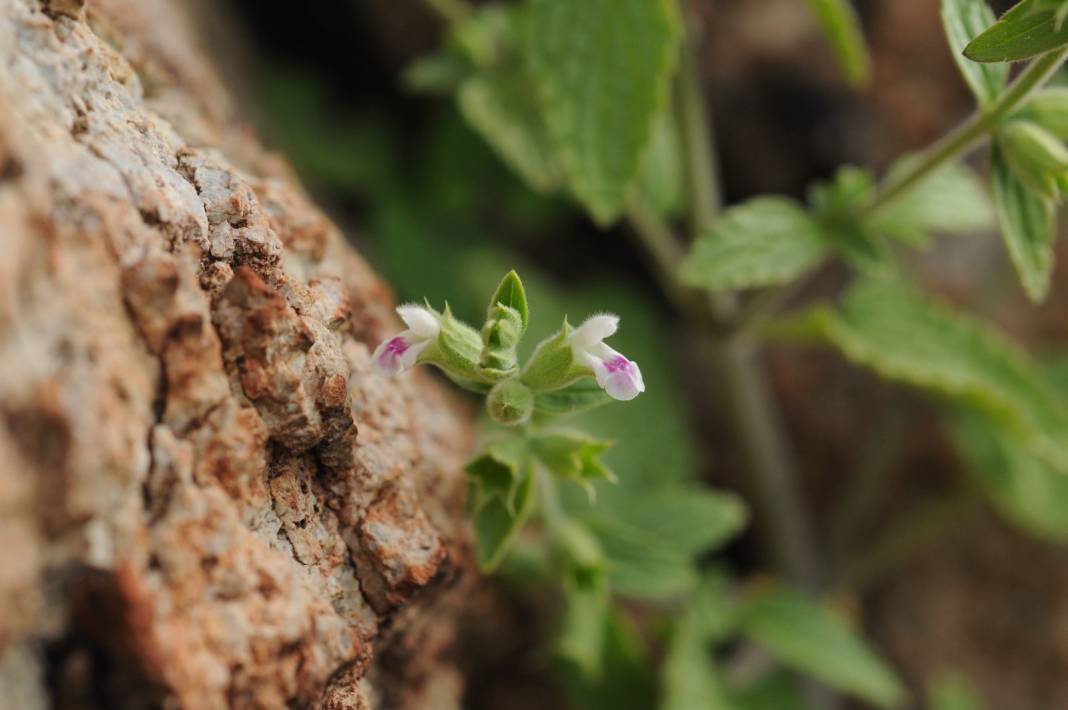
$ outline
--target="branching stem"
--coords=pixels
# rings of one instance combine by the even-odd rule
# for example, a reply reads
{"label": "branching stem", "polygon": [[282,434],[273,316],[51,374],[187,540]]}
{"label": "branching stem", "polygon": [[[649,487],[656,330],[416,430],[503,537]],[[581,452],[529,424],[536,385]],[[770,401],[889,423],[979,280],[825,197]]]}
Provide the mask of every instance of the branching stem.
{"label": "branching stem", "polygon": [[917,187],[926,177],[939,168],[963,156],[987,139],[1003,119],[1014,111],[1047,81],[1068,56],[1068,47],[1042,55],[1034,60],[1002,94],[988,106],[979,110],[928,148],[909,169],[892,176],[884,182],[874,198],[864,209],[862,216],[868,216],[884,208]]}

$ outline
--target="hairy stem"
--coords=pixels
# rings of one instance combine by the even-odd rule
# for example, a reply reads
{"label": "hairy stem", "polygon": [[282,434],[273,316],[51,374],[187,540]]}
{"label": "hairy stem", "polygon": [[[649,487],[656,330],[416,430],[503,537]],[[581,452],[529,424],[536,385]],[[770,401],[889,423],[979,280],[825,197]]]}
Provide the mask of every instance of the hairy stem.
{"label": "hairy stem", "polygon": [[909,168],[885,181],[874,198],[863,210],[864,216],[868,216],[884,208],[917,187],[924,179],[940,167],[961,157],[988,138],[1004,118],[1015,110],[1046,82],[1068,56],[1068,47],[1042,55],[1034,60],[1002,94],[988,106],[976,112],[961,124],[930,146]]}

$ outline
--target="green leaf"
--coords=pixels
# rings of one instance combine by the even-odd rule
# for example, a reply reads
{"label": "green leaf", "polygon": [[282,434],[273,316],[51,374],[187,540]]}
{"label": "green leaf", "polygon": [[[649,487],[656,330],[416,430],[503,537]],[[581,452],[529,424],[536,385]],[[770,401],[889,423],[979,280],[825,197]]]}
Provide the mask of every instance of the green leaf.
{"label": "green leaf", "polygon": [[557,188],[560,182],[559,168],[531,86],[520,73],[505,74],[499,72],[489,75],[476,75],[465,80],[458,93],[458,101],[461,113],[470,126],[484,138],[506,165],[510,168],[535,192],[549,192]]}
{"label": "green leaf", "polygon": [[722,592],[722,580],[714,579],[703,584],[692,597],[687,607],[675,624],[662,671],[662,695],[658,710],[733,710],[734,706],[729,697],[725,685],[715,667],[711,652],[713,639],[723,622],[718,618],[731,603]]}
{"label": "green leaf", "polygon": [[539,434],[533,440],[533,449],[535,454],[554,475],[579,483],[593,496],[592,481],[600,479],[615,481],[614,475],[600,460],[600,455],[612,446],[612,442],[595,438],[579,431],[567,430],[554,430]]}
{"label": "green leaf", "polygon": [[995,144],[991,152],[991,186],[998,220],[1003,238],[1024,289],[1033,302],[1043,301],[1048,291],[1053,264],[1052,244],[1056,237],[1053,203],[1033,193],[1018,181],[1004,159],[1000,148]]}
{"label": "green leaf", "polygon": [[776,668],[733,692],[732,698],[734,710],[811,710],[801,690],[796,676],[780,668]]}
{"label": "green leaf", "polygon": [[1023,0],[1008,11],[993,25],[969,43],[964,50],[965,57],[977,62],[1002,62],[1023,60],[1068,45],[1068,24],[1058,23],[1056,11],[1035,0]]}
{"label": "green leaf", "polygon": [[870,279],[855,284],[837,309],[817,308],[810,312],[808,325],[853,361],[869,367],[882,376],[936,392],[980,408],[1017,434],[1026,445],[1054,465],[1068,465],[1068,454],[1064,434],[1068,429],[1068,411],[1055,397],[1036,366],[1020,348],[984,323],[923,297],[900,283]]}
{"label": "green leaf", "polygon": [[674,114],[670,109],[661,112],[654,124],[652,143],[645,157],[639,178],[639,190],[645,202],[664,218],[668,219],[680,216],[685,206],[686,181],[682,153],[682,144]]}
{"label": "green leaf", "polygon": [[528,52],[532,71],[540,89],[548,125],[573,193],[601,226],[617,219],[630,188],[638,176],[643,157],[651,142],[655,120],[664,107],[677,54],[679,34],[674,1],[662,0],[531,0],[528,30]]}
{"label": "green leaf", "polygon": [[[870,231],[892,237],[908,243],[920,245],[926,242],[928,233],[969,234],[991,227],[995,221],[989,198],[974,171],[963,165],[951,164],[925,178],[922,188],[910,192],[876,213],[866,225]],[[888,176],[908,168],[913,156],[895,162],[888,172]]]}
{"label": "green leaf", "polygon": [[927,704],[930,710],[982,710],[983,704],[979,699],[970,683],[960,676],[955,674],[942,674],[935,678],[929,687]]}
{"label": "green leaf", "polygon": [[742,631],[784,663],[808,674],[842,691],[881,707],[898,707],[906,698],[905,689],[892,670],[843,619],[823,605],[796,591],[783,587],[774,587],[762,591],[743,603],[739,619]]}
{"label": "green leaf", "polygon": [[965,57],[964,51],[967,44],[995,22],[995,17],[986,0],[942,0],[941,14],[944,27],[954,58],[966,82],[982,106],[988,104],[996,98],[1005,85],[1008,75],[1008,66],[996,64],[978,64]]}
{"label": "green leaf", "polygon": [[1034,534],[1058,542],[1068,541],[1068,475],[1037,457],[1012,434],[979,412],[960,408],[952,418],[954,439],[965,459],[970,476],[994,507],[1007,518]]}
{"label": "green leaf", "polygon": [[535,411],[552,415],[560,415],[584,411],[610,402],[611,398],[600,387],[594,378],[588,377],[579,380],[571,385],[562,389],[537,394],[535,400]]}
{"label": "green leaf", "polygon": [[515,270],[510,270],[503,278],[490,300],[491,307],[498,304],[514,309],[520,315],[524,331],[529,324],[529,310],[526,293],[521,280]]}
{"label": "green leaf", "polygon": [[505,498],[497,495],[486,500],[476,514],[475,519],[478,561],[483,571],[489,572],[495,569],[504,558],[510,545],[524,525],[533,507],[534,499],[534,476],[529,467],[521,471],[512,509],[510,509]]}
{"label": "green leaf", "polygon": [[718,291],[774,285],[789,282],[816,266],[828,253],[827,241],[819,224],[799,205],[790,199],[777,197],[760,197],[728,210],[708,229],[702,234],[680,266],[679,279],[687,285]]}
{"label": "green leaf", "polygon": [[570,662],[587,678],[597,678],[601,675],[604,643],[611,605],[609,592],[603,583],[582,583],[567,579],[564,588],[564,612],[556,642],[556,652],[559,657]]}
{"label": "green leaf", "polygon": [[598,506],[587,513],[585,519],[602,544],[613,589],[622,595],[656,599],[663,599],[685,593],[696,583],[695,557],[725,543],[745,527],[747,516],[744,504],[732,494],[688,486],[676,486],[669,488],[646,490],[631,488],[607,491]]}
{"label": "green leaf", "polygon": [[572,700],[572,706],[584,710],[648,710],[655,707],[656,685],[651,671],[652,663],[643,655],[641,642],[633,628],[620,613],[609,613],[604,630],[601,671],[596,678],[578,672],[564,675],[564,685]]}
{"label": "green leaf", "polygon": [[478,497],[475,501],[476,507],[481,507],[490,497],[499,496],[504,499],[509,510],[515,512],[514,503],[522,470],[526,464],[528,453],[528,444],[521,436],[510,436],[494,442],[487,446],[486,450],[467,464],[464,469],[469,478],[477,484]]}
{"label": "green leaf", "polygon": [[1059,197],[1060,187],[1068,173],[1068,149],[1053,135],[1037,124],[1024,120],[1012,120],[1004,124],[997,132],[996,140],[999,151],[1017,179],[1035,193],[1050,200],[1055,200]]}
{"label": "green leaf", "polygon": [[849,0],[808,0],[809,7],[819,22],[836,56],[845,78],[852,86],[861,87],[867,85],[871,74],[870,59],[859,19]]}

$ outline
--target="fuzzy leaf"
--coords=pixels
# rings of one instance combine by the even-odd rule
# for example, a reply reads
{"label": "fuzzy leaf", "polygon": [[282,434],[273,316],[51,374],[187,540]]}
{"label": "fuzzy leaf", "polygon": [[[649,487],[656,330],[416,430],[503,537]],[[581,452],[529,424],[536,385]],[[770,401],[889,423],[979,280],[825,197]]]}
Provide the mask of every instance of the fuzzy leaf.
{"label": "fuzzy leaf", "polygon": [[[951,164],[926,178],[922,188],[912,191],[875,214],[867,225],[872,232],[889,236],[911,244],[924,244],[929,233],[968,234],[991,227],[995,221],[990,200],[973,170],[963,165]],[[910,159],[899,161],[888,171],[888,175],[906,168]]]}
{"label": "fuzzy leaf", "polygon": [[996,19],[986,0],[942,0],[942,20],[949,44],[955,60],[966,82],[981,105],[986,105],[996,98],[1005,85],[1008,75],[1008,67],[1000,64],[979,64],[965,57],[964,51],[969,42],[992,25]]}
{"label": "fuzzy leaf", "polygon": [[529,322],[529,308],[526,293],[521,280],[516,272],[512,270],[505,275],[490,300],[491,310],[494,305],[499,304],[513,309],[519,313],[524,330]]}
{"label": "fuzzy leaf", "polygon": [[652,142],[645,157],[639,178],[638,186],[645,202],[664,218],[672,218],[681,214],[685,205],[685,175],[681,139],[674,115],[670,110],[664,110],[658,117],[654,125]]}
{"label": "fuzzy leaf", "polygon": [[855,10],[849,0],[808,0],[809,7],[819,22],[836,56],[844,76],[851,85],[861,87],[867,84],[870,78],[871,62],[859,19]]}
{"label": "fuzzy leaf", "polygon": [[586,678],[597,678],[601,674],[605,636],[610,610],[610,596],[602,580],[586,583],[567,580],[564,586],[565,607],[560,631],[557,638],[556,649],[558,656],[572,663]]}
{"label": "fuzzy leaf", "polygon": [[520,71],[498,72],[476,75],[465,80],[458,93],[460,112],[471,127],[482,136],[508,167],[512,169],[532,190],[539,192],[549,192],[557,188],[560,182],[559,168],[530,82]]}
{"label": "fuzzy leaf", "polygon": [[559,415],[583,411],[608,403],[612,400],[599,386],[594,378],[588,377],[579,380],[571,385],[562,389],[538,394],[535,399],[535,411],[546,414]]}
{"label": "fuzzy leaf", "polygon": [[577,431],[557,430],[538,435],[533,441],[533,450],[542,463],[555,475],[579,483],[592,495],[591,481],[599,479],[615,480],[614,476],[608,468],[601,463],[599,456],[612,446],[612,442],[598,439]]}
{"label": "fuzzy leaf", "polygon": [[977,62],[1003,62],[1023,60],[1068,45],[1068,23],[1058,22],[1056,11],[1040,0],[1023,0],[1008,11],[993,25],[969,43],[963,51],[967,58]]}
{"label": "fuzzy leaf", "polygon": [[679,29],[672,0],[531,0],[528,31],[528,54],[543,103],[547,122],[572,191],[600,225],[612,223],[622,210],[627,193],[638,175],[642,159],[651,141],[655,119],[664,108],[677,53]]}
{"label": "fuzzy leaf", "polygon": [[1051,202],[1035,194],[1017,180],[1003,157],[1000,149],[995,145],[991,152],[991,186],[998,220],[1003,238],[1024,289],[1033,302],[1043,301],[1048,290],[1053,264],[1052,244],[1056,237],[1053,206]]}
{"label": "fuzzy leaf", "polygon": [[962,408],[953,417],[954,438],[967,463],[970,475],[994,507],[1010,520],[1037,535],[1058,542],[1068,541],[1068,475],[1035,456],[1010,433],[980,413]]}
{"label": "fuzzy leaf", "polygon": [[843,619],[818,602],[798,592],[782,587],[766,589],[742,604],[739,621],[743,632],[784,663],[813,676],[840,690],[878,706],[890,708],[901,705],[906,696],[904,687],[890,668]]}
{"label": "fuzzy leaf", "polygon": [[928,300],[901,284],[870,279],[853,286],[837,310],[818,308],[810,312],[809,326],[855,362],[869,367],[888,379],[902,381],[967,403],[984,411],[1015,433],[1031,450],[1055,466],[1068,465],[1068,450],[1063,433],[1068,431],[1068,411],[1054,395],[1033,362],[1015,344],[985,324],[934,301]]}
{"label": "fuzzy leaf", "polygon": [[684,593],[697,582],[694,557],[724,543],[743,529],[748,518],[741,500],[731,494],[698,488],[677,486],[656,490],[629,490],[608,496],[586,516],[588,524],[601,541],[608,563],[608,569],[613,589],[624,595],[646,598],[665,598]]}
{"label": "fuzzy leaf", "polygon": [[524,525],[533,507],[534,497],[534,476],[528,467],[521,472],[515,495],[513,507],[510,511],[505,498],[497,495],[486,500],[475,516],[478,561],[483,571],[488,572],[494,570],[504,558],[510,545]]}
{"label": "fuzzy leaf", "polygon": [[710,627],[722,622],[711,621],[709,617],[721,616],[728,601],[720,588],[719,580],[704,584],[696,592],[675,625],[662,670],[662,696],[658,710],[733,710],[734,706],[727,694],[725,685],[716,670],[711,652],[711,642],[717,630]]}
{"label": "fuzzy leaf", "polygon": [[774,197],[760,197],[728,210],[708,229],[702,234],[680,266],[679,279],[689,285],[718,291],[774,285],[788,282],[816,266],[828,254],[828,245],[820,226],[800,205],[786,198]]}

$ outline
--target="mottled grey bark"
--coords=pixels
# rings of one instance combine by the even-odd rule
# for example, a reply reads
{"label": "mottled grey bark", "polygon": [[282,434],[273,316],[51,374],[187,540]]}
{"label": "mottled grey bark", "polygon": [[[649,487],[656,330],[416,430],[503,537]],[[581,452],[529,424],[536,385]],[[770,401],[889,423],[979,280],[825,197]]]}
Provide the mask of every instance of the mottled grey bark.
{"label": "mottled grey bark", "polygon": [[[301,191],[280,160],[265,153],[236,115],[177,8],[164,0],[0,0],[0,695],[0,707],[313,707],[452,707],[462,690],[459,675],[441,659],[453,637],[460,587],[454,583],[469,560],[460,466],[470,444],[469,420],[436,384],[418,375],[383,382],[369,374],[369,347],[394,327],[387,289]],[[404,662],[379,672],[373,659],[385,651]]]}

